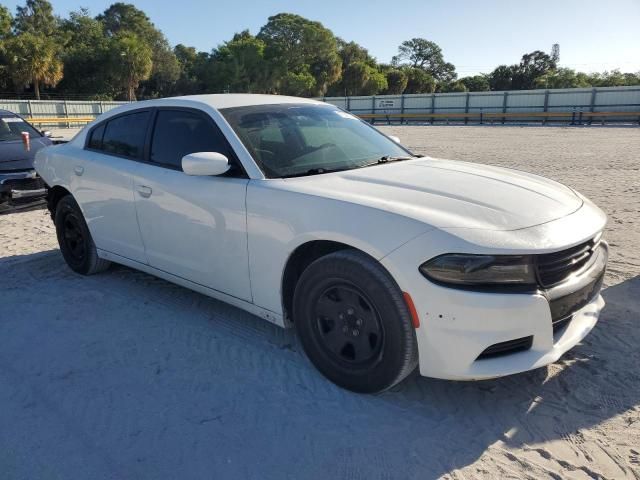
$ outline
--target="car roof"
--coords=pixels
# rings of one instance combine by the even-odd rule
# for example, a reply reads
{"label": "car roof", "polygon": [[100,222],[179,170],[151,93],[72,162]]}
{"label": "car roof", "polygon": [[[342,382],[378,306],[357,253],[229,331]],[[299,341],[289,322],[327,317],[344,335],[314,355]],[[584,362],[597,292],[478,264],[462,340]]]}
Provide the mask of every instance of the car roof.
{"label": "car roof", "polygon": [[17,116],[14,112],[8,111],[9,110],[0,109],[0,115],[7,116]]}
{"label": "car roof", "polygon": [[292,103],[301,104],[323,104],[323,102],[307,98],[278,95],[256,94],[205,94],[203,95],[196,95],[173,97],[157,100],[157,102],[176,100],[188,100],[205,104],[217,109],[259,105]]}

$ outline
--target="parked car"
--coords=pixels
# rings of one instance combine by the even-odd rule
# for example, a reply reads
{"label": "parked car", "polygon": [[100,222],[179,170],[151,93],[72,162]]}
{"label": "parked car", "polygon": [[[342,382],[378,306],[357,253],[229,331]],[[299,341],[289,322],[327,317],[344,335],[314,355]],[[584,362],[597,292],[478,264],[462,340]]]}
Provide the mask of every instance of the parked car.
{"label": "parked car", "polygon": [[36,153],[41,149],[52,144],[47,132],[40,132],[20,116],[5,110],[0,110],[0,214],[22,209],[37,207],[45,204],[46,192],[44,182],[37,174],[33,166],[33,161]]}
{"label": "parked car", "polygon": [[360,393],[386,390],[406,377],[418,365],[423,376],[464,380],[487,379],[548,365],[583,339],[595,325],[604,303],[599,295],[608,255],[607,243],[601,237],[607,219],[602,211],[575,190],[539,176],[503,168],[418,156],[358,118],[334,106],[312,100],[279,96],[226,94],[163,99],[129,104],[102,115],[67,144],[38,152],[35,168],[50,187],[48,205],[55,222],[61,252],[71,269],[84,275],[100,272],[114,262],[138,269],[235,305],[283,327],[295,326],[309,359],[330,381]]}

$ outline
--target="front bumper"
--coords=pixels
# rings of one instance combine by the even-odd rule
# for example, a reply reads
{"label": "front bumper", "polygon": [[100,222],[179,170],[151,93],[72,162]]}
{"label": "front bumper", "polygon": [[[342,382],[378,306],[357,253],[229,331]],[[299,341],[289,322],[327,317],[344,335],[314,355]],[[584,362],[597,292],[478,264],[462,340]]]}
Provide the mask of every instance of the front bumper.
{"label": "front bumper", "polygon": [[19,210],[38,208],[46,204],[47,189],[43,181],[38,175],[34,169],[15,172],[0,172],[0,214],[5,213],[10,213]]}
{"label": "front bumper", "polygon": [[[419,368],[422,376],[458,380],[473,380],[493,378],[538,368],[554,362],[583,339],[594,328],[604,304],[600,291],[608,257],[608,245],[602,241],[589,265],[568,280],[549,289],[526,293],[492,293],[464,290],[436,285],[419,274],[417,258],[425,259],[420,252],[441,241],[435,236],[425,234],[380,260],[397,281],[401,289],[411,295],[419,316],[420,326],[415,330],[419,352]],[[510,350],[505,354],[497,356],[483,356],[486,350],[499,344],[509,345],[516,340],[520,340],[521,349]],[[584,242],[602,228],[603,224],[597,224],[589,237],[576,236],[567,246]],[[566,233],[563,228],[561,238],[566,239]],[[527,234],[521,231],[515,239]],[[442,250],[425,257],[430,258]]]}

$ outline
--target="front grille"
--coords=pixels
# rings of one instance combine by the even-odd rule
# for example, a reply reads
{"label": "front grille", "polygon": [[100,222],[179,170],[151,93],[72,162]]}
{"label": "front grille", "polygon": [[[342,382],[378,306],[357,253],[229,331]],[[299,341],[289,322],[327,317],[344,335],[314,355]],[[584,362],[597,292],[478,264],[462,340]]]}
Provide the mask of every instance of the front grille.
{"label": "front grille", "polygon": [[533,341],[533,336],[529,336],[498,343],[493,345],[492,345],[483,351],[477,358],[477,360],[495,357],[514,353],[531,349]]}
{"label": "front grille", "polygon": [[600,291],[604,278],[604,274],[579,290],[565,296],[555,299],[549,301],[552,320],[555,326],[556,323],[571,317],[574,313],[586,306]]}
{"label": "front grille", "polygon": [[558,284],[583,268],[588,263],[596,249],[597,243],[593,240],[584,243],[559,252],[539,255],[536,258],[536,263],[538,278],[541,286],[546,288]]}
{"label": "front grille", "polygon": [[38,190],[46,187],[45,186],[44,181],[39,177],[34,178],[26,179],[15,179],[5,180],[2,185],[8,187],[12,190]]}

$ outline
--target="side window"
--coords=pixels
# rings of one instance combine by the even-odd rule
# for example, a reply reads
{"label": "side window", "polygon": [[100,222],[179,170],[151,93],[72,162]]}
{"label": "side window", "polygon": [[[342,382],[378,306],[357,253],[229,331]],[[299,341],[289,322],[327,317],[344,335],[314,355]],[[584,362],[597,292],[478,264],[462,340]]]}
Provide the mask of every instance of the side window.
{"label": "side window", "polygon": [[115,118],[107,122],[103,137],[101,149],[105,152],[140,159],[143,155],[144,145],[150,114],[149,110],[130,114]]}
{"label": "side window", "polygon": [[105,128],[105,123],[103,123],[97,127],[98,128],[93,129],[88,140],[87,147],[91,149],[98,149],[98,150],[102,149],[102,140]]}
{"label": "side window", "polygon": [[201,115],[192,112],[177,110],[160,110],[157,115],[151,144],[150,161],[156,163],[181,170],[181,161],[183,156],[196,152],[216,152],[221,153],[231,158],[227,144],[222,133]]}

